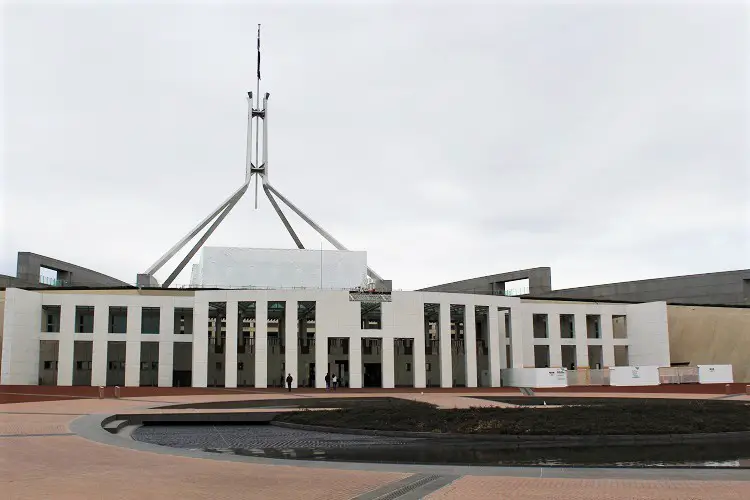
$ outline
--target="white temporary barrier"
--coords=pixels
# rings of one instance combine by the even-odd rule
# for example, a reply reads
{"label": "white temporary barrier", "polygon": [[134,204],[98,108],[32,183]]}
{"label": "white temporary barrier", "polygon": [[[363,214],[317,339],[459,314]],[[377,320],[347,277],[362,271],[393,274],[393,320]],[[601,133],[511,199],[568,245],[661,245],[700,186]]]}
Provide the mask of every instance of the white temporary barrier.
{"label": "white temporary barrier", "polygon": [[714,383],[734,383],[732,365],[698,365],[698,382],[703,384]]}
{"label": "white temporary barrier", "polygon": [[659,385],[659,366],[623,366],[621,367],[610,367],[610,385],[615,386],[642,386]]}
{"label": "white temporary barrier", "polygon": [[566,368],[512,368],[501,370],[503,386],[518,387],[544,388],[561,387],[568,387]]}

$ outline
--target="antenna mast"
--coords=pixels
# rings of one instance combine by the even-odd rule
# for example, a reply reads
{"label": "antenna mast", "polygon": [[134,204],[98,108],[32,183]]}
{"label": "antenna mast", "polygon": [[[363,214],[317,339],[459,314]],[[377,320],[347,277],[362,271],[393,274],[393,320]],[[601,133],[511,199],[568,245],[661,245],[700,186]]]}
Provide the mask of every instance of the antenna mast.
{"label": "antenna mast", "polygon": [[[254,108],[260,108],[260,82],[261,78],[260,67],[261,58],[260,49],[260,31],[261,25],[258,23],[257,40],[257,62],[256,66],[257,70],[256,75],[256,100]],[[255,143],[255,154],[256,164],[259,160],[259,132],[260,126],[256,121],[257,128],[256,126]],[[258,205],[258,178],[256,175],[255,190],[255,200],[254,207],[257,211]],[[265,138],[265,129],[264,131],[264,140]]]}

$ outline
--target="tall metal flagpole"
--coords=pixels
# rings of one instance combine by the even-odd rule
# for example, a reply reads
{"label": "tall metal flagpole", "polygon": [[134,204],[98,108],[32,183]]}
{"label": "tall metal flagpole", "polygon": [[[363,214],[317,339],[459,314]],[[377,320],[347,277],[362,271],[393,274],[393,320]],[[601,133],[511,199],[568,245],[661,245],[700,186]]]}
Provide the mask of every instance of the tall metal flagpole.
{"label": "tall metal flagpole", "polygon": [[[261,76],[260,69],[260,24],[258,24],[257,41],[257,72],[255,101],[257,105],[257,109],[260,110],[260,95],[259,88]],[[259,136],[260,123],[257,122],[255,140],[255,159],[256,163],[259,163]],[[259,175],[256,175],[255,190],[255,209],[258,210],[258,193]],[[259,164],[256,167],[262,166]]]}
{"label": "tall metal flagpole", "polygon": [[[288,199],[276,190],[268,181],[268,135],[267,112],[268,92],[261,101],[260,92],[261,73],[260,68],[260,25],[258,23],[257,41],[256,94],[248,91],[249,105],[247,144],[246,175],[242,186],[213,211],[143,273],[137,276],[138,287],[160,286],[154,275],[158,271],[204,229],[211,224],[207,231],[190,250],[162,286],[167,288],[202,247],[249,188],[253,175],[256,175],[255,196],[255,209],[258,210],[258,184],[262,183],[265,192],[274,208],[298,247],[304,248],[273,196],[279,199],[322,237],[339,250],[346,251],[345,247],[337,240],[323,229]],[[368,266],[367,275],[377,282],[389,287],[391,283],[384,280]],[[324,249],[321,241],[320,256],[320,283],[322,288],[324,284]],[[260,120],[263,120],[263,157],[260,156]],[[252,157],[253,123],[255,119],[255,162]]]}

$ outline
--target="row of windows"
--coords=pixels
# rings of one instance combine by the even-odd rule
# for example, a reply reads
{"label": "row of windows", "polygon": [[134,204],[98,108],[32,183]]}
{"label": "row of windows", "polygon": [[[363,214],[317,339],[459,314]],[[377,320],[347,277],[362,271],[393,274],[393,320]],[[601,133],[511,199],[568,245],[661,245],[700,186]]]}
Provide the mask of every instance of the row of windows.
{"label": "row of windows", "polygon": [[[549,316],[546,314],[532,314],[533,338],[549,338]],[[560,337],[566,339],[572,339],[576,337],[575,322],[575,316],[572,314],[559,314],[559,323]],[[602,338],[602,329],[601,324],[602,320],[600,315],[586,315],[585,323],[586,327],[586,337],[592,339],[598,339]],[[622,315],[611,315],[612,322],[613,338],[618,339],[623,339],[627,338],[627,327],[626,316]]]}
{"label": "row of windows", "polygon": [[[77,371],[92,370],[92,361],[77,361],[75,365]],[[110,361],[108,364],[108,370],[125,370],[125,360],[122,361]],[[58,370],[59,366],[59,361],[44,361],[43,366],[43,370]],[[150,362],[141,362],[141,370],[146,370],[150,369],[154,370],[158,370],[158,362],[154,361]]]}

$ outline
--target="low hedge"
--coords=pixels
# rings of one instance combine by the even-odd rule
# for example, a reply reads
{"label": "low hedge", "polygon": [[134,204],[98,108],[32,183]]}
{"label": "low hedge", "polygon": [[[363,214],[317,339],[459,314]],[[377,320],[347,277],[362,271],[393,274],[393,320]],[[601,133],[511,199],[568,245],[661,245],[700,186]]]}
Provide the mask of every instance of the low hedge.
{"label": "low hedge", "polygon": [[[622,435],[688,434],[739,431],[750,431],[750,403],[732,401],[626,399],[588,401],[584,398],[567,401],[571,406],[547,408],[493,408],[441,409],[429,404],[396,399],[372,400],[339,410],[300,411],[281,414],[274,420],[300,424],[343,428],[416,432],[520,435]],[[548,405],[555,401],[547,398]]]}

